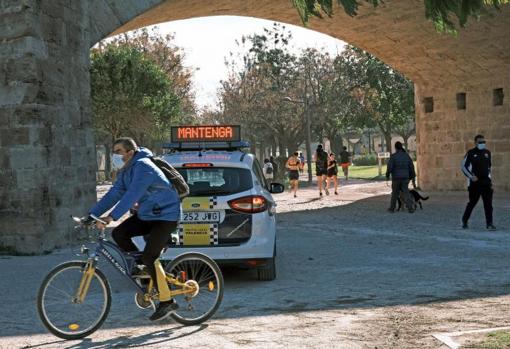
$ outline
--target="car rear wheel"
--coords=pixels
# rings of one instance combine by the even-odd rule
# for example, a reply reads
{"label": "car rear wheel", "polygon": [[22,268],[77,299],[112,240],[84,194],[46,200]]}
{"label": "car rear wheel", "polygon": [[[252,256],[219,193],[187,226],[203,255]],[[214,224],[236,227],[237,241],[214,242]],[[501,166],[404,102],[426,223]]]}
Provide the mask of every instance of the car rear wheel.
{"label": "car rear wheel", "polygon": [[276,277],[276,246],[275,246],[272,258],[268,260],[266,266],[257,269],[257,277],[259,281],[271,281],[275,279]]}

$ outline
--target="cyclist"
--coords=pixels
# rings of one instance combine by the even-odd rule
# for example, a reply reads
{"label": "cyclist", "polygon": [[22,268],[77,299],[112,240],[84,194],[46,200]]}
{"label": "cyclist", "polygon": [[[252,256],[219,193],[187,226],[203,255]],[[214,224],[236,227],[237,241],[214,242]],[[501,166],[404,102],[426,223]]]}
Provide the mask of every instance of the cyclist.
{"label": "cyclist", "polygon": [[[118,220],[133,206],[137,204],[137,212],[112,230],[112,237],[122,250],[126,252],[137,251],[137,248],[130,238],[147,234],[146,245],[141,258],[142,262],[146,267],[155,285],[157,285],[156,271],[154,263],[159,257],[162,250],[168,243],[171,237],[171,232],[176,229],[181,213],[180,199],[177,192],[161,170],[151,161],[152,151],[138,146],[132,138],[125,137],[115,140],[113,147],[113,167],[119,170],[113,186],[99,202],[89,212],[99,217],[116,205],[109,215],[101,218],[106,223]],[[154,321],[163,319],[179,308],[173,299],[161,300],[150,320]],[[98,228],[104,229],[105,225],[97,222]]]}

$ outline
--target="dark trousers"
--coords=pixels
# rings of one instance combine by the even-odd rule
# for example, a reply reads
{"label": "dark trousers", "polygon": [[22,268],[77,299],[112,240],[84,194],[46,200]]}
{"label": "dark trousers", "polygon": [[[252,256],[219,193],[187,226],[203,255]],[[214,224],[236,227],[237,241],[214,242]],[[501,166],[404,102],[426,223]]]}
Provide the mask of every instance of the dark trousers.
{"label": "dark trousers", "polygon": [[480,184],[475,182],[471,184],[468,188],[469,196],[469,201],[466,207],[462,220],[467,223],[469,219],[474,208],[478,202],[481,196],[483,201],[486,221],[486,224],[489,225],[493,224],[493,209],[492,204],[493,192],[491,184]]}
{"label": "dark trousers", "polygon": [[118,226],[112,230],[112,237],[121,249],[126,252],[138,251],[136,245],[132,242],[131,238],[137,236],[147,235],[145,248],[142,255],[142,262],[148,269],[150,275],[155,285],[157,285],[156,272],[154,263],[159,257],[163,248],[168,244],[171,238],[171,232],[175,230],[177,226],[177,222],[173,221],[164,221],[160,220],[150,221],[144,221],[133,215]]}
{"label": "dark trousers", "polygon": [[411,199],[408,187],[410,180],[408,179],[392,179],[392,191],[390,205],[390,209],[395,210],[397,200],[401,191],[403,194],[403,199],[408,209],[414,209],[412,200]]}

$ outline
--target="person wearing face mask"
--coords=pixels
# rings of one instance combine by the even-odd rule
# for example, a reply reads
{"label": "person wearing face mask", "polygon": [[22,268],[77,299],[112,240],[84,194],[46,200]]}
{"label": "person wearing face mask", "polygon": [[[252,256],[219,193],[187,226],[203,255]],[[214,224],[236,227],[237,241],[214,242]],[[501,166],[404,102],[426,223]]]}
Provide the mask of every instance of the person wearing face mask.
{"label": "person wearing face mask", "polygon": [[461,167],[462,172],[468,179],[468,184],[469,200],[462,218],[462,229],[468,229],[468,221],[474,208],[479,200],[481,195],[483,201],[486,221],[486,228],[489,230],[497,230],[493,224],[493,209],[492,205],[493,189],[491,175],[491,155],[490,151],[486,149],[486,142],[483,135],[477,135],[475,138],[475,148],[469,150],[466,154],[462,162]]}
{"label": "person wearing face mask", "polygon": [[[137,212],[112,230],[112,238],[124,252],[133,252],[138,250],[131,238],[135,236],[147,235],[146,245],[141,258],[142,262],[146,267],[155,285],[157,285],[156,271],[154,263],[159,257],[163,248],[168,245],[171,236],[171,232],[175,230],[181,215],[181,205],[178,193],[162,171],[155,165],[151,159],[153,155],[150,150],[138,146],[132,138],[118,138],[114,143],[112,161],[113,167],[119,171],[112,187],[98,203],[89,212],[98,218],[113,207],[112,211],[101,219],[107,223],[120,219],[133,205],[137,204]],[[154,321],[164,319],[178,308],[177,304],[171,299],[166,300],[162,299],[150,319]],[[104,229],[105,225],[98,222],[98,228]]]}

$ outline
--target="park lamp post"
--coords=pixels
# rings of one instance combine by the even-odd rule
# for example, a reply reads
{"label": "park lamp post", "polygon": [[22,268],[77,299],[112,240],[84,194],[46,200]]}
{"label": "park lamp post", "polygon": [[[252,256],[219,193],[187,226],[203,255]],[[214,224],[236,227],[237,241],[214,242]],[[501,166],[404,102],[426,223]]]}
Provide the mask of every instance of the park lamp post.
{"label": "park lamp post", "polygon": [[306,145],[307,159],[308,181],[309,185],[313,184],[312,183],[312,167],[311,144],[311,130],[309,110],[309,105],[308,98],[305,98],[305,100],[295,100],[288,96],[282,98],[283,101],[294,103],[303,104],[304,106],[305,121],[306,133],[306,142],[305,140]]}

